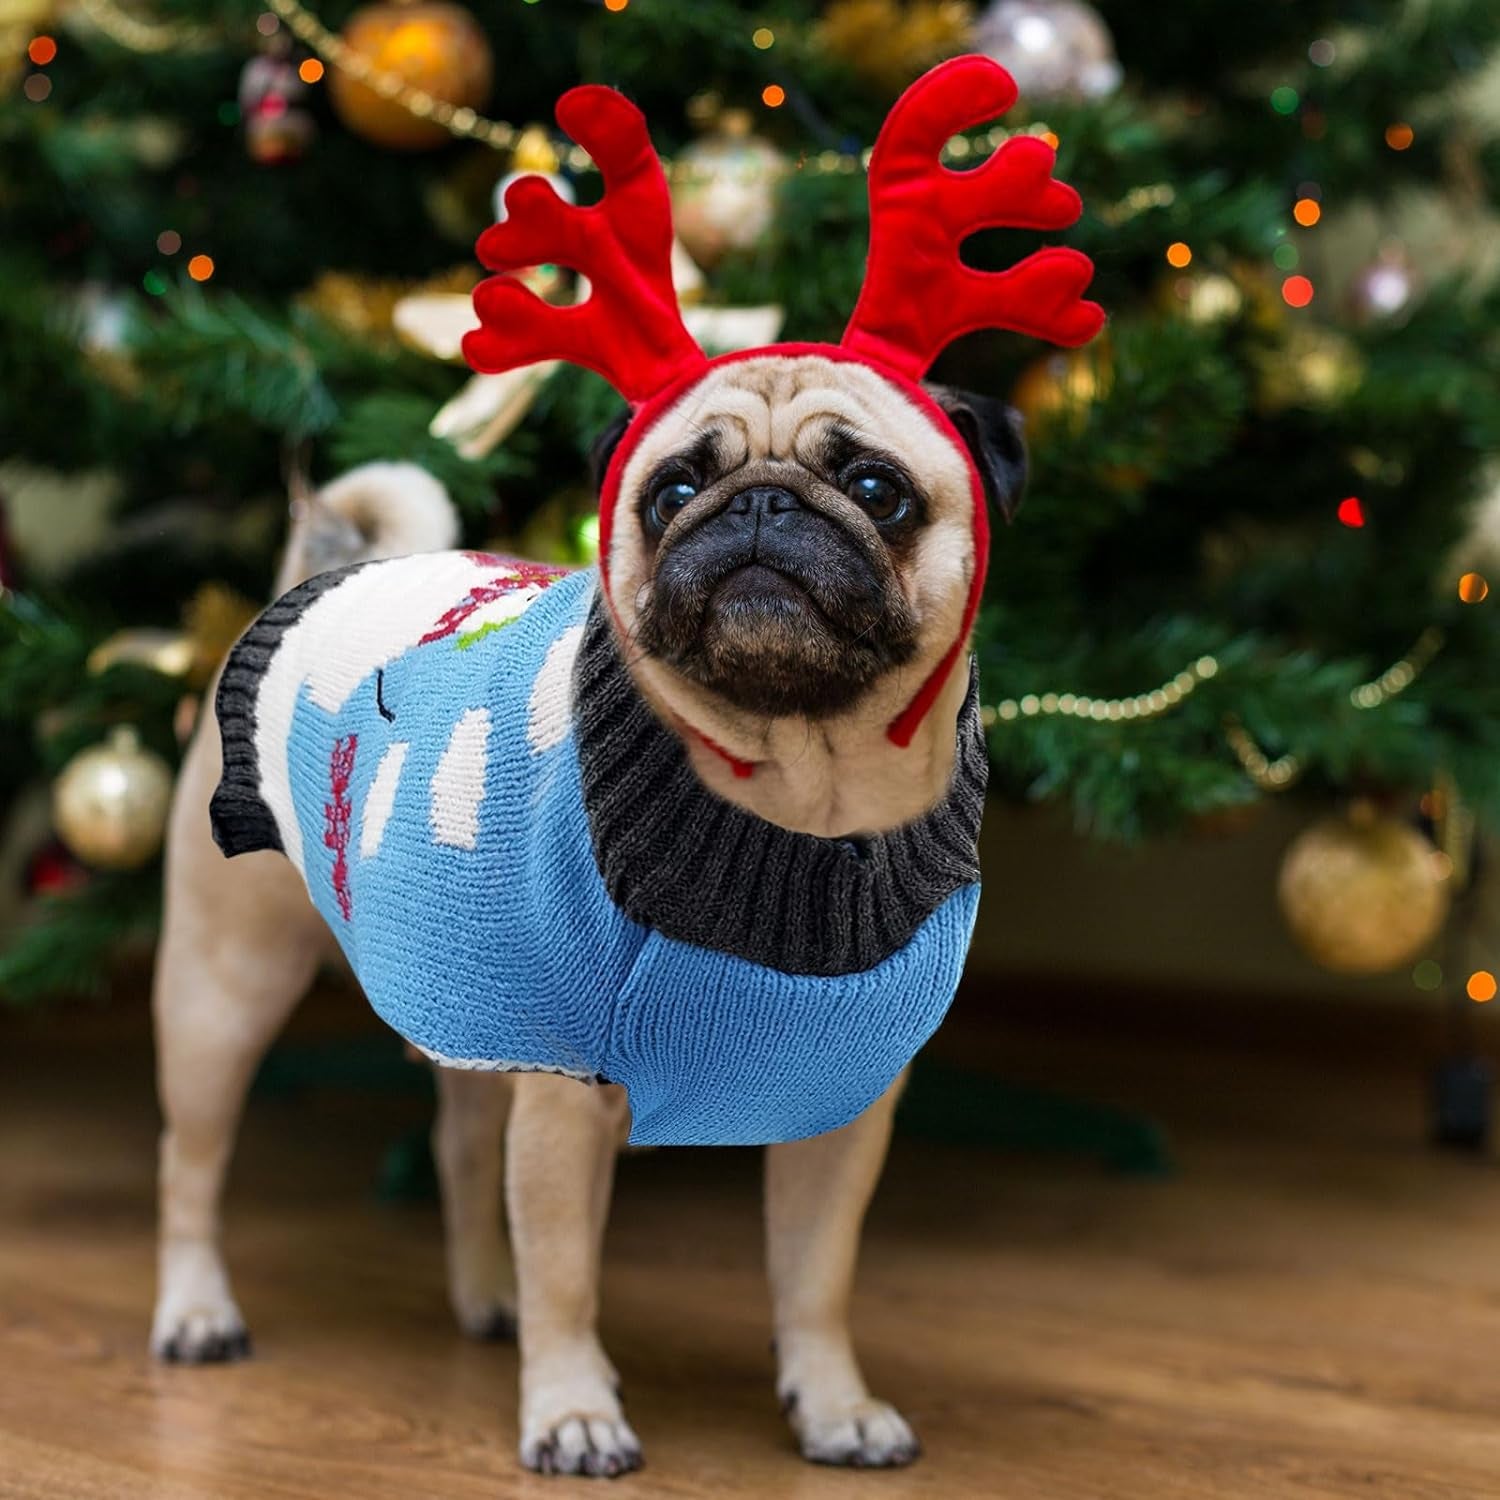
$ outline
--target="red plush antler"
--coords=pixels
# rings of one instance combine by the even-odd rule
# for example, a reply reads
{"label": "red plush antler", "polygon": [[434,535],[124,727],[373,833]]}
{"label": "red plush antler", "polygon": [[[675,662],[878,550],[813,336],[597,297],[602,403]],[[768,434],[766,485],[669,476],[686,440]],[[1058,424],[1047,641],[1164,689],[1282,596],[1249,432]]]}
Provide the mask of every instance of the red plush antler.
{"label": "red plush antler", "polygon": [[1056,153],[1037,137],[1013,137],[977,169],[959,172],[944,167],[938,158],[949,137],[1001,115],[1016,101],[1017,87],[1007,71],[990,59],[971,55],[940,65],[911,86],[892,109],[878,137],[869,169],[871,223],[867,270],[861,294],[842,341],[843,346],[919,380],[944,346],[960,335],[983,328],[1005,328],[1072,347],[1090,340],[1104,323],[1103,309],[1080,298],[1094,272],[1090,258],[1073,249],[1051,247],[1034,252],[1004,272],[984,273],[961,264],[959,247],[967,235],[992,226],[1058,230],[1074,223],[1082,210],[1076,191],[1050,177]]}
{"label": "red plush antler", "polygon": [[613,90],[589,84],[566,92],[555,107],[558,124],[592,155],[602,175],[606,191],[600,202],[586,209],[567,205],[542,176],[519,177],[505,193],[507,218],[491,227],[478,241],[477,256],[490,268],[504,273],[543,263],[561,263],[587,277],[592,289],[586,301],[566,308],[547,304],[509,274],[487,279],[474,292],[474,306],[482,326],[464,337],[463,351],[473,369],[491,374],[547,359],[560,359],[594,369],[632,403],[643,400],[707,361],[682,323],[670,270],[672,227],[667,184],[640,111]]}

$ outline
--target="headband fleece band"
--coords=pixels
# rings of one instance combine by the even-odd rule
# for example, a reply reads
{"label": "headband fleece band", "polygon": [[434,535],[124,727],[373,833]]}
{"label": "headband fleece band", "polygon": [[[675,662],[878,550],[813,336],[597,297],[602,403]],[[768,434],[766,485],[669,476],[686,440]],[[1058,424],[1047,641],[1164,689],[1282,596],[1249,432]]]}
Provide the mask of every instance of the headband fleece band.
{"label": "headband fleece band", "polygon": [[[479,373],[497,373],[546,359],[561,359],[598,372],[631,404],[634,415],[607,468],[601,496],[600,569],[605,598],[611,604],[608,557],[622,474],[644,434],[713,368],[750,358],[815,356],[867,365],[904,393],[964,457],[971,475],[975,567],[959,635],[886,733],[894,744],[907,746],[964,648],[982,597],[988,552],[988,519],[981,477],[953,424],[918,383],[942,349],[960,335],[982,329],[1008,329],[1073,348],[1090,340],[1104,324],[1102,308],[1081,298],[1094,273],[1090,258],[1073,249],[1047,246],[999,273],[964,266],[959,249],[969,234],[996,227],[1060,230],[1075,222],[1083,209],[1076,191],[1051,176],[1056,153],[1037,136],[1012,136],[978,168],[960,172],[941,165],[940,154],[951,136],[990,121],[1012,107],[1018,91],[1008,72],[988,58],[970,55],[941,64],[913,84],[894,105],[879,134],[869,165],[870,235],[865,281],[840,345],[783,343],[709,359],[683,326],[669,267],[673,232],[667,183],[640,110],[607,86],[585,85],[564,93],[556,107],[558,125],[591,154],[603,177],[605,194],[590,208],[566,204],[543,177],[521,177],[505,193],[506,218],[480,236],[478,258],[497,273],[473,293],[480,328],[464,337],[464,356]],[[510,273],[542,263],[562,264],[587,277],[592,291],[583,303],[558,307],[541,300]]]}

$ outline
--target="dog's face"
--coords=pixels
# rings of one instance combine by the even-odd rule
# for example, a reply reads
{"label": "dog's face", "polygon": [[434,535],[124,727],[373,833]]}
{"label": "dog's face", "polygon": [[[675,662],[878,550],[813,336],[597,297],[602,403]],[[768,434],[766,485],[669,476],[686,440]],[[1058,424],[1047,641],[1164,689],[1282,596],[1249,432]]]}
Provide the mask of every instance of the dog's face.
{"label": "dog's face", "polygon": [[[975,568],[971,475],[963,454],[899,388],[867,366],[810,356],[754,358],[716,367],[650,428],[628,459],[617,501],[609,562],[615,613],[634,647],[732,707],[757,715],[823,718],[850,711],[893,674],[908,672],[913,685],[956,638]],[[1009,519],[1024,483],[1024,452],[1014,414],[999,403],[933,388],[977,462],[991,500]],[[604,439],[599,457],[606,460],[623,427]]]}

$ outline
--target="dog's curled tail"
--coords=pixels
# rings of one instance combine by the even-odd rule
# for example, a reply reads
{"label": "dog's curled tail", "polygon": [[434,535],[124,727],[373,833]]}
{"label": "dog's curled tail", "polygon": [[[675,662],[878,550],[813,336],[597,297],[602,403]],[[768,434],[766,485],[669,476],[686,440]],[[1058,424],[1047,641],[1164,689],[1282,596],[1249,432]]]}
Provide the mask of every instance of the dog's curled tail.
{"label": "dog's curled tail", "polygon": [[460,537],[457,513],[445,487],[433,475],[416,464],[401,462],[373,462],[356,467],[318,490],[293,495],[293,521],[276,589],[278,596],[311,576],[359,562],[443,550],[454,546]]}

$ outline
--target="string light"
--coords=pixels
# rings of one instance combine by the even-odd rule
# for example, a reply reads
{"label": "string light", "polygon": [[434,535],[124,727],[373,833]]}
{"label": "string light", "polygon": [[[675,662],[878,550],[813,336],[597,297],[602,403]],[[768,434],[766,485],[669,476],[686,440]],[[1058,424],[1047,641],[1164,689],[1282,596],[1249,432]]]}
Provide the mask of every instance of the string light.
{"label": "string light", "polygon": [[1337,508],[1337,518],[1345,526],[1352,529],[1362,528],[1366,522],[1360,499],[1356,496],[1350,496],[1341,500]]}
{"label": "string light", "polygon": [[761,97],[764,104],[769,108],[778,108],[785,102],[786,94],[783,87],[774,83],[766,86],[762,91]]}
{"label": "string light", "polygon": [[38,35],[32,39],[27,48],[27,55],[31,63],[39,67],[48,66],[56,57],[58,50],[56,40],[49,35]]}
{"label": "string light", "polygon": [[1293,217],[1299,225],[1305,228],[1309,228],[1317,224],[1321,217],[1321,208],[1319,203],[1311,197],[1301,197],[1296,202],[1293,209]]}
{"label": "string light", "polygon": [[172,229],[162,231],[156,238],[156,247],[159,253],[170,256],[175,254],[181,249],[182,241],[180,233]]}
{"label": "string light", "polygon": [[1281,270],[1289,272],[1295,269],[1299,262],[1300,257],[1295,246],[1288,242],[1284,242],[1273,249],[1272,258],[1273,263]]}
{"label": "string light", "polygon": [[606,10],[617,13],[625,10],[630,0],[603,0]]}
{"label": "string light", "polygon": [[215,261],[207,254],[200,253],[193,256],[188,263],[188,274],[195,282],[206,282],[212,277],[215,271]]}
{"label": "string light", "polygon": [[1467,572],[1460,577],[1458,584],[1459,599],[1466,604],[1474,604],[1484,601],[1489,591],[1489,586],[1486,578],[1478,572]]}
{"label": "string light", "polygon": [[761,26],[752,33],[752,43],[758,50],[768,50],[774,43],[775,39],[773,31],[769,27]]}
{"label": "string light", "polygon": [[1271,107],[1278,113],[1284,115],[1290,115],[1295,112],[1300,101],[1299,95],[1296,89],[1288,85],[1282,85],[1272,90],[1270,98]]}
{"label": "string light", "polygon": [[1193,259],[1191,247],[1186,242],[1178,241],[1169,245],[1165,253],[1168,264],[1177,269],[1182,269],[1189,265]]}
{"label": "string light", "polygon": [[1281,293],[1284,301],[1293,308],[1304,308],[1313,300],[1314,292],[1313,283],[1305,275],[1290,275],[1282,283]]}
{"label": "string light", "polygon": [[1486,970],[1479,970],[1472,973],[1467,980],[1466,991],[1470,999],[1478,1003],[1486,1003],[1493,999],[1497,992],[1497,982],[1494,974]]}
{"label": "string light", "polygon": [[325,66],[318,58],[306,58],[300,64],[298,70],[298,76],[305,84],[313,84],[319,82],[325,75]]}
{"label": "string light", "polygon": [[1410,125],[1404,122],[1396,122],[1387,127],[1384,134],[1384,138],[1388,147],[1396,152],[1404,151],[1411,146],[1414,140],[1414,130]]}

